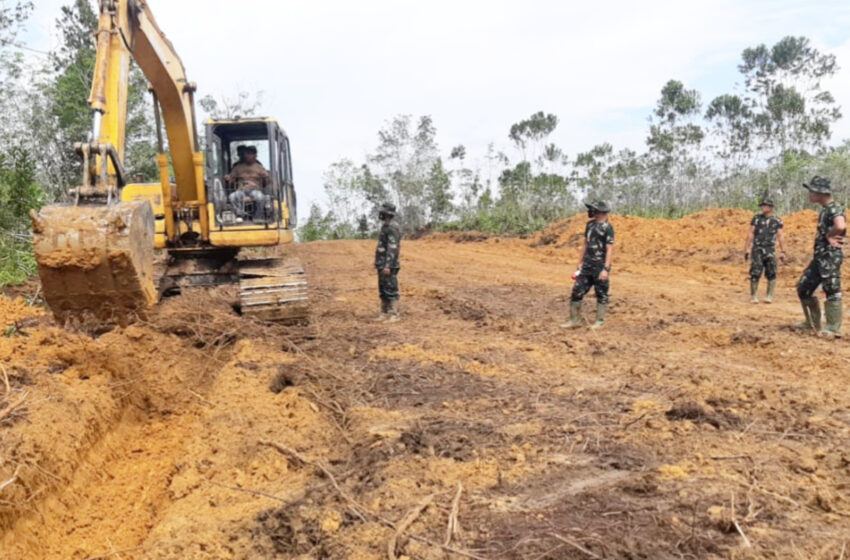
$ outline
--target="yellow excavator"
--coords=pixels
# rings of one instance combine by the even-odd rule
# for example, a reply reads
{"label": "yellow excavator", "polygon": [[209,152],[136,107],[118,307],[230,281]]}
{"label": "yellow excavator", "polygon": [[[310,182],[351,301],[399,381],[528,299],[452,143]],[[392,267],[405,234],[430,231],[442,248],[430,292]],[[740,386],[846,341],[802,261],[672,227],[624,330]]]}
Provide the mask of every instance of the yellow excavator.
{"label": "yellow excavator", "polygon": [[[90,138],[74,147],[82,159],[82,184],[71,192],[72,203],[49,206],[32,215],[35,252],[45,300],[59,320],[95,320],[124,322],[151,307],[162,296],[192,287],[238,284],[242,314],[266,320],[300,320],[306,317],[307,285],[300,263],[276,256],[243,258],[240,249],[281,246],[293,242],[296,219],[296,201],[288,136],[273,118],[212,120],[205,123],[205,140],[202,144],[197,132],[195,105],[196,85],[188,81],[180,57],[157,25],[146,0],[100,0],[96,61],[90,99],[93,123]],[[149,81],[155,116],[158,150],[159,183],[147,184],[131,182],[124,167],[129,67],[131,56]],[[231,173],[245,151],[253,152],[265,164],[261,190],[237,184]],[[155,248],[168,253],[155,267]]]}

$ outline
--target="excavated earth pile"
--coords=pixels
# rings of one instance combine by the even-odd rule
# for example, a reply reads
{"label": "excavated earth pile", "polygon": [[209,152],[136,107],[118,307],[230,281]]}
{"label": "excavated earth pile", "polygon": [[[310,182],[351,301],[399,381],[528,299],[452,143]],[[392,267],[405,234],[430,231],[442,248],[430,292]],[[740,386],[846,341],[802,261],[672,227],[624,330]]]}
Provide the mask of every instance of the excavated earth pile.
{"label": "excavated earth pile", "polygon": [[[141,323],[92,336],[58,327],[43,309],[11,297],[0,300],[0,559],[97,559],[372,559],[803,558],[837,560],[850,555],[850,348],[848,340],[830,341],[791,330],[800,315],[793,286],[811,250],[815,216],[810,211],[785,218],[789,249],[774,305],[750,305],[742,250],[749,212],[716,209],[674,221],[613,217],[617,238],[610,316],[604,331],[561,330],[584,221],[580,216],[554,225],[531,239],[500,239],[477,234],[446,234],[403,243],[402,323],[373,322],[378,308],[370,242],[321,242],[294,247],[311,277],[312,324],[285,327],[242,320],[231,309],[239,294],[226,290],[194,292],[163,302]],[[592,296],[584,308],[591,321]]]}

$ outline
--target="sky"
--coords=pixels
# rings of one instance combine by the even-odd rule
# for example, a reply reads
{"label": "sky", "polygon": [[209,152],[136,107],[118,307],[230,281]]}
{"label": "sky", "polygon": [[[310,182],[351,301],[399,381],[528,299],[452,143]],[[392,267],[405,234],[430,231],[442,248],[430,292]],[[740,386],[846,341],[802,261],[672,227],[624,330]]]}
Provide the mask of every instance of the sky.
{"label": "sky", "polygon": [[[510,125],[540,110],[558,115],[561,123],[551,139],[570,155],[604,142],[641,151],[644,145],[648,117],[665,82],[675,78],[700,91],[704,102],[735,89],[741,78],[736,68],[744,48],[762,43],[771,45],[786,35],[805,35],[821,51],[836,54],[841,71],[826,85],[848,115],[835,126],[834,141],[850,137],[850,3],[845,0],[714,0],[696,1],[666,0],[577,2],[566,0],[245,0],[147,0],[159,23],[182,57],[190,80],[199,84],[199,93],[232,96],[239,91],[263,91],[263,113],[277,118],[290,135],[301,213],[314,201],[323,201],[323,174],[330,164],[344,157],[360,162],[377,144],[377,131],[396,114],[431,115],[437,128],[440,147],[445,156],[455,144],[465,145],[472,161],[482,160],[489,143],[512,154],[507,135]],[[57,43],[53,25],[65,0],[36,0],[36,9],[23,40],[30,47],[46,51]]]}

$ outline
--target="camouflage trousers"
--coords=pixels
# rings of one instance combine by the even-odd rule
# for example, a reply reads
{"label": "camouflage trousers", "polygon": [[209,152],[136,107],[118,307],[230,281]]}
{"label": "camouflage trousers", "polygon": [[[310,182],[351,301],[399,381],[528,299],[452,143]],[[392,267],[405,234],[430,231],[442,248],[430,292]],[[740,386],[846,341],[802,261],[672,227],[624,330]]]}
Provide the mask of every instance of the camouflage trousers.
{"label": "camouflage trousers", "polygon": [[598,304],[607,304],[609,300],[609,290],[610,284],[609,280],[600,280],[599,276],[603,269],[603,264],[593,265],[584,264],[579,275],[576,280],[571,295],[571,301],[576,302],[580,302],[593,286]]}
{"label": "camouflage trousers", "polygon": [[385,301],[389,301],[398,300],[400,297],[398,281],[398,277],[399,269],[392,269],[390,275],[384,275],[382,270],[378,270],[378,285],[380,298]]}
{"label": "camouflage trousers", "polygon": [[777,263],[774,247],[765,247],[753,246],[751,258],[750,277],[752,281],[758,281],[761,277],[763,273],[768,280],[774,280],[777,276]]}
{"label": "camouflage trousers", "polygon": [[797,285],[798,296],[803,300],[811,298],[818,286],[822,286],[828,300],[841,300],[842,296],[841,285],[841,267],[843,259],[843,252],[839,249],[816,255],[804,272]]}

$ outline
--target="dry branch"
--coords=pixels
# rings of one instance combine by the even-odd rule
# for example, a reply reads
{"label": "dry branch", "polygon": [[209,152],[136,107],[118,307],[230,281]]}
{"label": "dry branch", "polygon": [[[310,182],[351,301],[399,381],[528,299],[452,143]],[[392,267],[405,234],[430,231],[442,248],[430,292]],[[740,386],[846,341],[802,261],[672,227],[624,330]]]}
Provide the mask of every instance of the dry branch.
{"label": "dry branch", "polygon": [[453,500],[446,530],[446,536],[443,544],[446,546],[450,545],[452,538],[458,535],[460,531],[458,519],[460,502],[461,496],[463,489],[462,483],[459,482],[457,492]]}
{"label": "dry branch", "polygon": [[592,558],[596,560],[603,560],[602,557],[596,554],[568,538],[562,536],[556,533],[551,533],[551,536],[560,541],[570,546]]}
{"label": "dry branch", "polygon": [[754,484],[750,484],[746,486],[751,490],[754,490],[761,493],[775,498],[776,499],[794,506],[798,508],[802,507],[800,503],[786,496],[764,489]]}
{"label": "dry branch", "polygon": [[86,560],[105,560],[112,557],[119,556],[123,553],[128,553],[138,551],[142,549],[142,546],[137,546],[137,547],[125,549],[118,551],[113,551],[99,555],[95,556],[90,556],[84,559]]}
{"label": "dry branch", "polygon": [[11,415],[17,408],[24,404],[28,395],[27,393],[24,393],[18,400],[11,404],[6,408],[0,411],[0,422],[1,422]]}
{"label": "dry branch", "polygon": [[7,487],[14,483],[18,478],[20,471],[20,465],[18,465],[12,477],[8,480],[0,484],[0,493]]}
{"label": "dry branch", "polygon": [[735,495],[732,491],[730,499],[730,504],[732,523],[735,528],[744,541],[745,548],[751,548],[751,543],[750,541],[743,531],[737,520],[737,516],[735,502]]}
{"label": "dry branch", "polygon": [[5,388],[5,392],[4,396],[8,397],[11,392],[11,388],[6,368],[0,363],[0,370],[2,370],[3,377]]}
{"label": "dry branch", "polygon": [[[294,458],[303,463],[320,469],[328,478],[339,495],[348,502],[352,510],[366,523],[365,517],[369,517],[378,522],[396,530],[396,524],[378,515],[371,512],[344,491],[337,482],[333,474],[325,467],[319,463],[307,459],[295,450],[277,443],[265,440],[258,440],[259,444],[273,448],[282,454]],[[409,535],[410,539],[468,558],[475,560],[487,560],[487,559],[467,551],[448,546],[419,536]]]}
{"label": "dry branch", "polygon": [[432,494],[420,502],[396,527],[396,529],[389,541],[387,547],[387,553],[389,560],[397,560],[396,551],[398,539],[413,523],[421,514],[426,509],[430,506],[436,494]]}
{"label": "dry branch", "polygon": [[287,500],[263,491],[227,485],[214,481],[210,480],[209,483],[216,486],[235,491],[237,491],[257,496],[264,497],[283,503],[287,503]]}
{"label": "dry branch", "polygon": [[265,446],[271,447],[283,454],[294,458],[304,464],[316,467],[322,471],[329,480],[337,492],[341,496],[350,504],[357,515],[365,522],[364,512],[367,512],[362,506],[340,487],[335,477],[325,466],[318,462],[311,461],[293,449],[271,441],[265,440],[260,440],[259,444]]}

